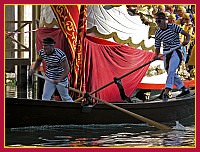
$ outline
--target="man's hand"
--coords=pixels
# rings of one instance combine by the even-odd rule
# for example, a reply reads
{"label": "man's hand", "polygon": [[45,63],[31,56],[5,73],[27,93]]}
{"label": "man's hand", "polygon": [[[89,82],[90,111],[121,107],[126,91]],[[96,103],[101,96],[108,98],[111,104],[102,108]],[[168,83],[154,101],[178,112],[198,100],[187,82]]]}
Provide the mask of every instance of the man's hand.
{"label": "man's hand", "polygon": [[189,42],[190,41],[185,41],[181,44],[184,46],[188,44]]}
{"label": "man's hand", "polygon": [[155,51],[155,53],[154,60],[158,60],[160,58],[158,56],[160,52],[160,48],[156,48]]}
{"label": "man's hand", "polygon": [[52,83],[56,84],[60,83],[60,80],[52,80]]}
{"label": "man's hand", "polygon": [[32,76],[35,72],[35,70],[34,69],[30,69],[28,72],[29,76]]}
{"label": "man's hand", "polygon": [[158,55],[155,55],[154,58],[154,60],[158,60],[159,56],[158,58]]}

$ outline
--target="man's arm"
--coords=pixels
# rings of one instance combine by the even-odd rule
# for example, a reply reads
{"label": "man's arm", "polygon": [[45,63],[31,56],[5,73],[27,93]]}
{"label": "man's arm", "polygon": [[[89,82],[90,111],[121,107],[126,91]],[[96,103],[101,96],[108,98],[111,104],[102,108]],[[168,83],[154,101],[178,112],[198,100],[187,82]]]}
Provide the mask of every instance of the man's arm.
{"label": "man's arm", "polygon": [[33,69],[32,67],[29,71],[29,75],[33,75],[33,72],[34,74],[36,70],[40,65],[42,61],[42,59],[39,55],[38,57],[33,67]]}
{"label": "man's arm", "polygon": [[184,41],[182,43],[183,46],[187,45],[189,43],[190,39],[190,34],[183,30],[182,30],[181,34],[185,36],[186,37]]}
{"label": "man's arm", "polygon": [[158,56],[160,52],[160,48],[156,48],[155,50],[155,54],[154,59],[158,59]]}
{"label": "man's arm", "polygon": [[61,76],[58,80],[54,80],[54,83],[58,83],[64,79],[66,77],[67,77],[70,70],[69,64],[67,58],[60,63],[64,70]]}

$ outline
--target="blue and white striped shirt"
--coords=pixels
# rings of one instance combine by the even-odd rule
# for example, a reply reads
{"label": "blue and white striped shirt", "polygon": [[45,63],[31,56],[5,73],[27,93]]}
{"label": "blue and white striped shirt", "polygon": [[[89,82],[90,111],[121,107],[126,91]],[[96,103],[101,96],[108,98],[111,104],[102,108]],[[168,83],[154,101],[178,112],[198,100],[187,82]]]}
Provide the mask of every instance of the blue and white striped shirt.
{"label": "blue and white striped shirt", "polygon": [[[52,54],[45,54],[44,50],[42,49],[38,51],[38,55],[45,61],[46,65],[46,76],[50,79],[56,80],[60,78],[64,70],[65,69],[61,66],[61,62],[65,60],[66,60],[66,56],[64,52],[57,48],[54,48],[54,50]],[[67,80],[67,75],[66,78],[61,81],[62,82]]]}
{"label": "blue and white striped shirt", "polygon": [[158,29],[155,34],[155,48],[160,48],[161,46],[161,42],[163,42],[163,51],[168,51],[172,48],[176,47],[180,45],[179,35],[182,31],[183,29],[179,26],[175,24],[169,23],[168,22],[167,28],[163,30],[164,29]]}

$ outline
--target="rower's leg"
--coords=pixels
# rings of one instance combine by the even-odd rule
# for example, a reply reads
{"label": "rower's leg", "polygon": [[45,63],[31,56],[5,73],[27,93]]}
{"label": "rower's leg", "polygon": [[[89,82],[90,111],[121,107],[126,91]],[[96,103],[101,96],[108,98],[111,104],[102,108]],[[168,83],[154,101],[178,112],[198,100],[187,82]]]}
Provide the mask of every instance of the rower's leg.
{"label": "rower's leg", "polygon": [[43,91],[42,100],[51,100],[51,98],[55,90],[56,86],[56,85],[47,80],[45,80]]}
{"label": "rower's leg", "polygon": [[58,91],[59,92],[61,97],[63,101],[73,102],[73,100],[69,94],[68,89],[69,88],[63,86],[66,86],[68,86],[68,81],[64,82],[63,83],[62,81],[63,87],[62,85],[56,85],[56,87]]}

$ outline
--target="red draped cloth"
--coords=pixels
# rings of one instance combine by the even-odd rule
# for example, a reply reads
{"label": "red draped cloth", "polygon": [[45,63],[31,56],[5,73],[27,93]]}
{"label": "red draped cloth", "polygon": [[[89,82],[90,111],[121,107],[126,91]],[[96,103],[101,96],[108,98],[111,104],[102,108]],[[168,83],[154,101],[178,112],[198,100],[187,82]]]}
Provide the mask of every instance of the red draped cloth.
{"label": "red draped cloth", "polygon": [[36,47],[37,51],[43,48],[42,43],[43,39],[47,37],[50,37],[54,39],[56,43],[55,42],[55,47],[58,48],[60,48],[66,55],[68,59],[70,66],[72,63],[72,55],[70,50],[69,47],[68,41],[66,39],[64,34],[61,29],[57,28],[53,28],[41,27],[43,28],[39,28],[36,32]]}
{"label": "red draped cloth", "polygon": [[[85,74],[83,78],[83,81],[85,85],[85,89],[87,92],[91,92],[113,81],[114,77],[119,77],[129,72],[150,61],[154,57],[154,53],[141,50],[128,46],[116,44],[96,37],[87,36],[84,41],[84,47],[86,54],[85,63]],[[148,65],[122,79],[122,83],[127,96],[131,96],[145,75],[149,65]],[[95,93],[94,95],[99,98],[109,102],[118,102],[122,101],[120,95],[119,91],[115,83]]]}

